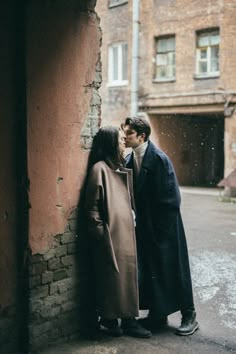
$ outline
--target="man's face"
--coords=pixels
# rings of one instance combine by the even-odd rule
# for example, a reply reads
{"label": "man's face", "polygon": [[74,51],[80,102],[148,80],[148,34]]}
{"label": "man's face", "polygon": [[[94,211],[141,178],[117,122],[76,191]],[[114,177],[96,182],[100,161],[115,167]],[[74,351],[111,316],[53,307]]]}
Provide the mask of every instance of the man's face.
{"label": "man's face", "polygon": [[119,132],[119,141],[118,139],[119,146],[119,150],[121,155],[123,156],[123,155],[125,151],[126,146],[125,145],[125,135],[123,131],[121,129]]}
{"label": "man's face", "polygon": [[126,125],[125,127],[124,125],[125,142],[125,146],[128,148],[135,148],[144,143],[145,134],[143,132],[141,135],[137,135],[137,132],[128,125]]}

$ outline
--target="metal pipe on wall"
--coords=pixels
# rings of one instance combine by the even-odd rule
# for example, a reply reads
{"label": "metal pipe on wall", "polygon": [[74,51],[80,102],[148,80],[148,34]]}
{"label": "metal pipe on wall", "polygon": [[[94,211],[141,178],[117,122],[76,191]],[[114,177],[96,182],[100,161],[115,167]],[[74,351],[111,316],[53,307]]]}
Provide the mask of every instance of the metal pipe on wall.
{"label": "metal pipe on wall", "polygon": [[133,0],[133,17],[132,24],[133,22],[132,31],[132,51],[131,72],[131,116],[137,115],[138,111],[138,86],[139,82],[138,77],[139,52],[139,6],[140,0]]}

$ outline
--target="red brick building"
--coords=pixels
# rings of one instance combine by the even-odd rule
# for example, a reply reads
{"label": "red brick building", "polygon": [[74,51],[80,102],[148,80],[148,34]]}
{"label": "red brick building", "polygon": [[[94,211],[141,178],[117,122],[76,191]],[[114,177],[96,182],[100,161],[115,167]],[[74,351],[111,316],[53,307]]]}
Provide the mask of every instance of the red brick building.
{"label": "red brick building", "polygon": [[[236,34],[236,8],[234,0],[207,0],[203,3],[199,0],[161,0],[149,1],[141,0],[140,4],[139,29],[139,67],[138,80],[139,112],[144,112],[153,129],[152,138],[173,160],[179,181],[182,185],[215,186],[223,176],[227,176],[236,166],[236,43],[234,39]],[[100,91],[102,99],[102,114],[103,124],[108,123],[117,124],[130,114],[130,107],[132,40],[132,1],[116,0],[98,0],[97,11],[101,19],[101,26],[103,33],[102,60],[103,66],[103,83]]]}

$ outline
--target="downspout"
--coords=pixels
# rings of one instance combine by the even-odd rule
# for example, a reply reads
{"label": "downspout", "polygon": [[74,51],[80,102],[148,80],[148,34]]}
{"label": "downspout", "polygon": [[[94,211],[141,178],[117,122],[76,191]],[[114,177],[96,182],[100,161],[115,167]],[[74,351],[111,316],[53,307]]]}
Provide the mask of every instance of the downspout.
{"label": "downspout", "polygon": [[133,22],[132,31],[132,51],[131,72],[131,116],[135,116],[138,112],[138,87],[139,83],[138,76],[139,52],[139,4],[140,0],[133,0],[133,15],[132,24]]}

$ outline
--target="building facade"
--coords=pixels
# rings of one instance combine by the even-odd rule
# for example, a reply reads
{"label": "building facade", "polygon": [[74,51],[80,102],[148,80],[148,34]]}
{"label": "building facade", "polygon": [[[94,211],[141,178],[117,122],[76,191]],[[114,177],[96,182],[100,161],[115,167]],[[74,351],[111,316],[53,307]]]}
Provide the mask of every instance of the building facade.
{"label": "building facade", "polygon": [[[234,0],[207,0],[203,3],[199,0],[157,0],[149,1],[141,0],[139,6],[139,30],[138,111],[150,121],[152,128],[152,138],[170,157],[174,164],[180,184],[198,186],[215,186],[225,176],[232,172],[236,167],[236,43],[234,39],[236,32],[236,6]],[[132,28],[133,1],[105,0],[97,3],[97,10],[100,17],[103,34],[102,59],[103,67],[103,81],[101,89],[102,105],[102,124],[119,124],[125,117],[130,115],[131,100]]]}

